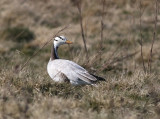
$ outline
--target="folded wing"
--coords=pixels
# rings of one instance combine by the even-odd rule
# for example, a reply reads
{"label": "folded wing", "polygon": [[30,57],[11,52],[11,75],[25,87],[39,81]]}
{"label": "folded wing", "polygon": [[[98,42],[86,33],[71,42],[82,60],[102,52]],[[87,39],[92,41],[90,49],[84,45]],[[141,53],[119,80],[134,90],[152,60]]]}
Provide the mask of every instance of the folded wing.
{"label": "folded wing", "polygon": [[92,84],[98,80],[94,77],[95,76],[89,74],[84,68],[73,62],[68,60],[59,59],[57,60],[52,61],[54,62],[53,66],[55,67],[56,65],[56,69],[61,72],[65,75],[67,76],[71,83],[72,82],[76,84],[80,83],[83,84]]}

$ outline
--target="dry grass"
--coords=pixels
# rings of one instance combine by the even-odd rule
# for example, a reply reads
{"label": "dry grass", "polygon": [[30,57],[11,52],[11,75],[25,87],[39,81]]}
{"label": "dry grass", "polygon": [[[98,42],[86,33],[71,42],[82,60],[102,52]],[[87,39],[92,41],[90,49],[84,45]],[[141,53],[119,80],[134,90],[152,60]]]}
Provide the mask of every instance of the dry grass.
{"label": "dry grass", "polygon": [[[88,86],[80,87],[75,87],[68,84],[58,84],[51,81],[46,72],[42,73],[41,72],[44,68],[42,67],[39,69],[32,71],[31,69],[38,67],[36,66],[32,67],[32,66],[27,67],[26,69],[19,74],[14,73],[12,68],[11,70],[9,66],[13,66],[12,61],[16,61],[13,58],[7,67],[5,64],[1,65],[1,77],[0,82],[1,86],[0,93],[0,102],[1,104],[0,113],[1,111],[0,118],[39,118],[43,119],[48,118],[100,118],[117,118],[117,117],[121,119],[126,118],[136,119],[137,118],[152,118],[150,117],[158,118],[160,108],[159,101],[160,95],[159,93],[160,89],[159,85],[160,81],[160,77],[153,74],[145,74],[141,71],[137,71],[133,73],[127,72],[129,73],[111,74],[106,76],[107,82],[103,82],[97,85],[97,87]],[[21,58],[16,56],[15,58]]]}
{"label": "dry grass", "polygon": [[[83,1],[82,8],[82,13],[85,37],[86,39],[89,57],[89,61],[85,60],[83,42],[81,38],[78,11],[75,6],[72,5],[70,1],[61,0],[61,1],[52,0],[34,1],[29,0],[27,1],[16,0],[12,1],[6,0],[0,0],[0,26],[1,24],[0,33],[0,87],[0,119],[47,119],[58,118],[97,119],[97,118],[104,119],[160,119],[160,77],[159,73],[160,67],[160,56],[159,52],[160,48],[160,40],[155,40],[151,63],[152,65],[152,73],[144,73],[142,64],[139,41],[142,36],[143,40],[143,58],[146,67],[150,56],[150,48],[153,36],[154,26],[154,15],[155,11],[154,6],[154,1],[142,1],[142,10],[144,10],[141,20],[142,20],[141,29],[141,34],[140,36],[139,15],[139,1],[127,0],[110,1],[106,0],[105,16],[103,18],[103,22],[104,26],[103,31],[103,48],[101,53],[99,53],[99,43],[101,40],[101,17],[102,5],[99,0],[94,1],[90,0]],[[47,41],[55,33],[61,28],[69,24],[71,27],[61,33],[74,42],[74,45],[68,46],[62,46],[59,50],[59,56],[65,59],[69,59],[74,61],[86,68],[91,72],[99,75],[105,77],[107,81],[99,83],[96,87],[90,86],[77,87],[66,84],[57,84],[50,79],[47,73],[46,68],[50,53],[51,44],[42,49],[28,64],[19,74],[17,71],[27,59]],[[17,27],[29,29],[35,35],[34,39],[29,41],[15,42],[15,40],[18,36],[10,33],[7,29],[12,29]],[[160,39],[160,21],[159,23],[160,13],[158,9],[157,18],[157,23],[156,38]],[[6,34],[10,34],[8,38]],[[98,58],[100,54],[102,58]]]}

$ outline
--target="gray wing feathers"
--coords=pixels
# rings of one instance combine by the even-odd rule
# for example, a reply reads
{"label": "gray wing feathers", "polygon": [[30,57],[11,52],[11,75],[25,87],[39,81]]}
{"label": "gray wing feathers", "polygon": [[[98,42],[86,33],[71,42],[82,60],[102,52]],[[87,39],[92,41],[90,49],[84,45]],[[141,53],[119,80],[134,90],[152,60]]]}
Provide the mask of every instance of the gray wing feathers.
{"label": "gray wing feathers", "polygon": [[79,79],[77,80],[81,80],[89,84],[93,83],[94,82],[98,80],[93,76],[88,73],[84,68],[73,62],[68,60],[63,60],[59,59],[54,61],[54,66],[57,65],[57,66],[56,68],[67,76],[69,80],[74,80],[72,81]]}
{"label": "gray wing feathers", "polygon": [[80,72],[76,73],[84,77],[85,78],[86,78],[92,81],[96,81],[97,79],[91,75],[87,73],[78,73]]}
{"label": "gray wing feathers", "polygon": [[83,81],[89,84],[93,83],[94,81],[94,80],[87,76],[80,73],[77,73],[76,75],[78,79]]}

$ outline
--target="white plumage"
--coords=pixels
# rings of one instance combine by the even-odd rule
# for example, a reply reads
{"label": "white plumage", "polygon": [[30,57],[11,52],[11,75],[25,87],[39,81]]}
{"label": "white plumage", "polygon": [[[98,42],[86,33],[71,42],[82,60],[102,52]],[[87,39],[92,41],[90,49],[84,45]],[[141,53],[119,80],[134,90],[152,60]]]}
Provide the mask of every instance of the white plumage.
{"label": "white plumage", "polygon": [[64,36],[59,36],[54,39],[54,43],[51,52],[51,57],[49,61],[47,66],[47,70],[49,75],[54,81],[59,82],[69,82],[74,85],[78,85],[93,84],[98,81],[98,77],[101,80],[105,80],[102,78],[88,73],[88,71],[84,69],[84,68],[73,62],[68,60],[60,59],[59,58],[57,52],[59,46],[65,44],[69,44],[73,42],[67,40]]}

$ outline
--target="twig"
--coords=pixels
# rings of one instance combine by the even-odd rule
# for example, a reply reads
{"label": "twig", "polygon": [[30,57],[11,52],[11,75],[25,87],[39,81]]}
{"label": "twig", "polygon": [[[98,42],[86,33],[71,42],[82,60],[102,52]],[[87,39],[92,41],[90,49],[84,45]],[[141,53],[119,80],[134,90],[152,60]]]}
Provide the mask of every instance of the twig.
{"label": "twig", "polygon": [[100,32],[101,36],[100,49],[101,52],[103,48],[103,39],[105,38],[103,38],[104,24],[104,19],[103,21],[104,17],[104,12],[105,4],[105,0],[101,0],[102,4],[102,8],[101,19],[101,34]]}
{"label": "twig", "polygon": [[[111,58],[112,60],[118,50],[121,46],[124,40],[121,40],[117,47],[112,53],[109,57],[109,59],[104,63],[102,67],[108,67],[111,63],[113,60],[111,62]],[[102,68],[98,71],[101,71],[105,68]]]}
{"label": "twig", "polygon": [[101,25],[100,38],[100,42],[99,49],[100,51],[99,52],[100,56],[99,54],[100,58],[99,59],[101,60],[102,53],[103,47],[103,43],[104,35],[103,37],[104,25],[104,12],[105,4],[105,0],[101,0],[102,7],[101,14]]}
{"label": "twig", "polygon": [[86,54],[86,58],[88,59],[88,50],[86,45],[86,41],[84,33],[83,24],[83,19],[81,9],[81,5],[79,5],[81,4],[77,5],[78,11],[79,11],[80,19],[81,33],[83,41]]}
{"label": "twig", "polygon": [[141,56],[143,67],[144,72],[146,72],[146,69],[143,56],[143,44],[142,31],[142,13],[143,15],[142,8],[142,4],[141,0],[140,1],[140,40],[141,52]]}
{"label": "twig", "polygon": [[[111,60],[111,58],[112,60],[118,50],[121,46],[124,40],[121,40],[118,45],[109,57],[109,59],[102,65],[105,66],[109,64],[110,64]],[[89,59],[89,63],[88,61],[87,64],[84,64],[88,67],[89,67],[95,63],[95,62],[99,60],[99,56],[101,55],[105,52],[101,52],[101,54],[98,52],[97,53],[92,59],[93,60]],[[98,58],[97,59],[97,57],[98,57]]]}
{"label": "twig", "polygon": [[123,60],[133,56],[137,54],[138,52],[139,51],[135,52],[130,54],[128,54],[119,58],[116,58],[109,63],[104,64],[100,70],[97,71],[100,72],[107,68],[108,66],[117,62],[119,62]]}
{"label": "twig", "polygon": [[13,38],[13,41],[17,39],[19,37],[24,33],[24,29],[23,31],[21,31],[18,35]]}
{"label": "twig", "polygon": [[117,47],[112,53],[109,57],[109,58],[105,64],[109,64],[109,63],[113,57],[114,57],[116,53],[123,43],[124,40],[121,40],[118,45]]}
{"label": "twig", "polygon": [[102,55],[102,53],[98,52],[94,55],[94,56],[89,58],[88,62],[85,63],[86,68],[87,67],[91,67],[94,63],[98,62],[99,58],[100,60],[100,55]]}
{"label": "twig", "polygon": [[155,16],[154,29],[152,42],[150,52],[150,56],[148,61],[148,65],[149,71],[151,74],[152,66],[151,64],[152,60],[153,50],[153,46],[157,36],[157,24],[158,20],[157,16],[158,12],[158,0],[155,0]]}
{"label": "twig", "polygon": [[86,45],[86,41],[84,32],[83,23],[82,10],[81,3],[82,5],[82,0],[72,0],[70,1],[74,4],[73,5],[77,7],[79,14],[80,23],[81,31],[82,39],[83,41],[86,54],[86,58],[88,59],[89,58],[88,55],[88,50]]}
{"label": "twig", "polygon": [[53,40],[53,37],[55,37],[61,32],[69,27],[68,25],[66,26],[54,34],[52,38],[46,42],[41,48],[34,52],[32,56],[29,58],[28,59],[22,66],[19,72],[23,70],[23,69],[33,57],[37,55],[39,51],[43,48],[50,42]]}

